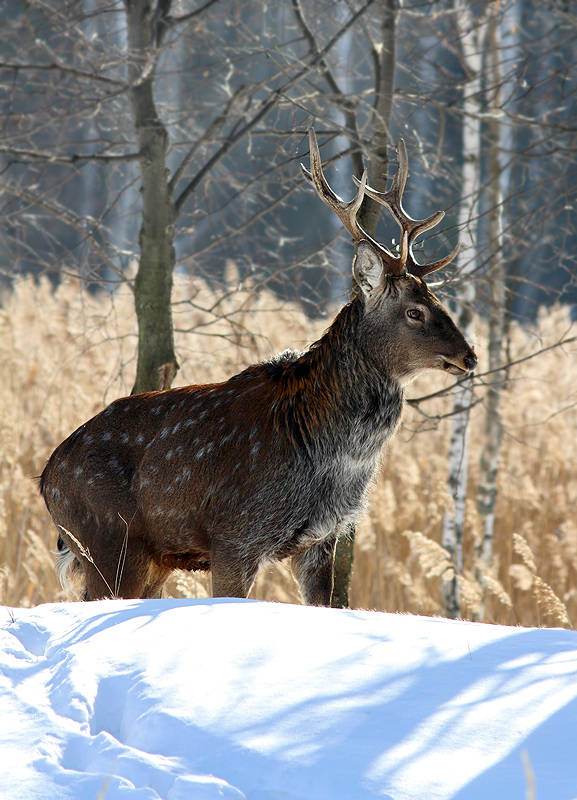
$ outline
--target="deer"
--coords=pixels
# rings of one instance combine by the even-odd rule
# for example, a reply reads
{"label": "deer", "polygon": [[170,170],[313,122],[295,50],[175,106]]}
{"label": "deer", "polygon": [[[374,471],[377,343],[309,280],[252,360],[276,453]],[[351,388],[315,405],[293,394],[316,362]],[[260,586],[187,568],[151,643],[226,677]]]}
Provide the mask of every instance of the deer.
{"label": "deer", "polygon": [[[315,133],[309,129],[310,171],[301,165],[302,172],[357,244],[352,271],[359,292],[342,308],[324,335],[304,352],[288,350],[242,371],[223,382],[147,392],[119,399],[77,429],[53,452],[40,478],[40,490],[59,533],[56,570],[64,589],[75,572],[83,581],[83,599],[158,597],[173,570],[211,571],[212,597],[247,598],[261,565],[288,558],[305,605],[331,606],[335,544],[357,520],[364,509],[385,446],[400,425],[406,385],[425,370],[434,369],[464,377],[476,368],[477,357],[437,297],[429,289],[423,278],[451,262],[459,248],[435,263],[418,265],[412,250],[416,238],[442,220],[442,210],[423,220],[414,220],[403,209],[402,198],[409,170],[405,144],[399,141],[397,170],[389,191],[380,193],[368,186],[366,170],[351,201],[344,201],[331,189],[325,177]],[[394,252],[368,235],[356,219],[365,195],[387,208],[401,230],[400,243]]]}

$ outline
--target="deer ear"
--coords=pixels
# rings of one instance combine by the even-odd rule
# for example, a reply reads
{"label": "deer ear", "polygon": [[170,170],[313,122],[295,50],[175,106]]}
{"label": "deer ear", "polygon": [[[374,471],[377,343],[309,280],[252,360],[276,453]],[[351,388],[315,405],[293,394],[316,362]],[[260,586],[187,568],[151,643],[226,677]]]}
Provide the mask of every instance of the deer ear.
{"label": "deer ear", "polygon": [[377,288],[382,285],[383,275],[385,269],[383,261],[375,249],[366,241],[362,241],[358,243],[357,251],[353,265],[353,276],[363,292],[367,295],[371,294]]}

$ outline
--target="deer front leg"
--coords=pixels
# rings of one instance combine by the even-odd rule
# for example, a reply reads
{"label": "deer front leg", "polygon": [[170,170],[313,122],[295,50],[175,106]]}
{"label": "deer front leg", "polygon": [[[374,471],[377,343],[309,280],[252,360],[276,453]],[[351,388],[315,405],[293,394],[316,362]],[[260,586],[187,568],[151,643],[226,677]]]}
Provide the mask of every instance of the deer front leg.
{"label": "deer front leg", "polygon": [[337,535],[335,531],[327,538],[292,557],[291,564],[294,573],[299,585],[303,599],[305,604],[317,606],[330,606],[333,587],[333,573],[334,557]]}

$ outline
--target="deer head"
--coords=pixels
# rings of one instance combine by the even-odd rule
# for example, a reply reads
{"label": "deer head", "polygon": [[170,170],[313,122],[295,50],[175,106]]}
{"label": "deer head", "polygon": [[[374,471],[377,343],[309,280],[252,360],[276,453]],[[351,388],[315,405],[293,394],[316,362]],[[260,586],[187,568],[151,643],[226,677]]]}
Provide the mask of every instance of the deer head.
{"label": "deer head", "polygon": [[[445,215],[441,210],[423,220],[415,220],[408,215],[402,206],[402,198],[408,175],[408,161],[404,141],[400,139],[398,149],[399,159],[398,168],[389,191],[381,193],[368,186],[366,169],[360,181],[354,178],[358,187],[356,196],[346,203],[331,189],[323,173],[320,154],[315,134],[311,127],[309,134],[311,170],[301,166],[304,176],[312,183],[320,197],[337,215],[358,246],[352,271],[365,307],[365,323],[370,331],[362,340],[382,357],[383,363],[390,375],[404,383],[426,369],[440,369],[454,375],[464,375],[476,367],[477,358],[441,303],[426,285],[423,277],[449,264],[459,251],[459,244],[446,258],[424,265],[418,264],[413,253],[413,244],[418,236],[438,224]],[[399,253],[394,253],[366,233],[357,220],[357,214],[366,195],[388,208],[401,230]]]}

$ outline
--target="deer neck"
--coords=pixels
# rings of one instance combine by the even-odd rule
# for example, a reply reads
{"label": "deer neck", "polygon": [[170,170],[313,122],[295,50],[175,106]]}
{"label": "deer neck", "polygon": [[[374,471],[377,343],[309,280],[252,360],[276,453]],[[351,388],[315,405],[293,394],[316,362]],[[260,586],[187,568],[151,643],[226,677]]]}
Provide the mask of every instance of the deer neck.
{"label": "deer neck", "polygon": [[394,431],[401,417],[403,401],[403,389],[400,383],[376,365],[358,346],[364,311],[361,302],[356,299],[343,308],[323,337],[301,356],[288,364],[283,376],[281,395],[277,406],[285,411],[284,417],[287,429],[292,431],[294,439],[298,439],[309,446],[316,443],[324,446],[329,441],[338,447],[363,453],[367,451],[379,451]]}

